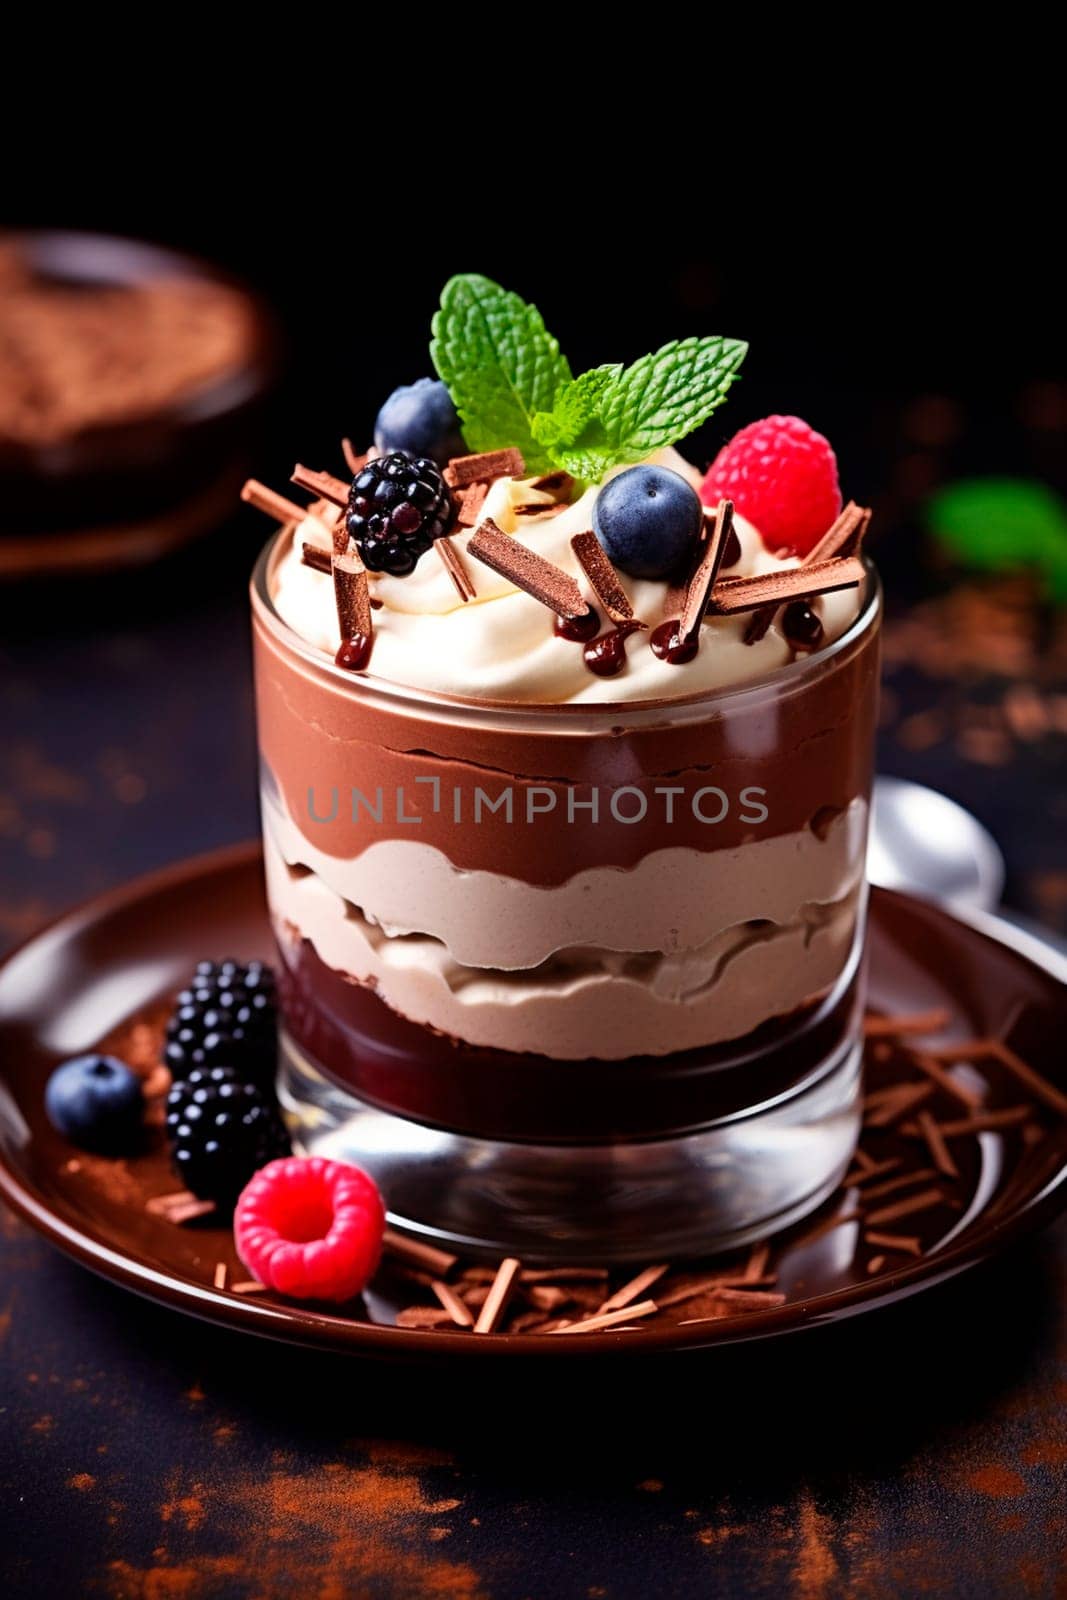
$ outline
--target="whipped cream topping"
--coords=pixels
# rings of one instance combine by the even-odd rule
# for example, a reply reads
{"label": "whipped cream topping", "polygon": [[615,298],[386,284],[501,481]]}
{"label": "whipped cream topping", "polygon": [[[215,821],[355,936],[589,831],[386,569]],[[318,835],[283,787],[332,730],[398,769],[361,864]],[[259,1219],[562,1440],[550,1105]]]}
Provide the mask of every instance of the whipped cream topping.
{"label": "whipped cream topping", "polygon": [[[795,654],[775,623],[755,645],[743,643],[749,614],[705,619],[698,656],[684,665],[673,665],[652,654],[645,631],[631,636],[626,645],[626,666],[615,677],[597,677],[586,666],[581,645],[555,636],[551,612],[465,552],[472,529],[452,536],[476,587],[477,599],[463,603],[437,554],[428,551],[408,578],[371,574],[372,594],[382,605],[374,611],[374,648],[367,676],[435,692],[510,702],[559,704],[674,699],[755,679],[791,662]],[[603,617],[603,632],[611,627],[570,546],[573,535],[593,528],[594,485],[564,511],[548,516],[518,515],[515,507],[553,501],[525,480],[502,478],[492,483],[481,514],[578,579],[584,595]],[[279,615],[300,637],[332,658],[340,641],[331,579],[303,564],[300,553],[305,542],[328,551],[332,545],[330,525],[311,513],[299,525],[274,570],[272,597]],[[733,525],[741,547],[741,560],[728,569],[732,578],[770,573],[799,565],[796,557],[781,557],[767,550],[755,528],[739,515]],[[669,616],[667,583],[619,575],[636,615],[651,631]],[[809,604],[822,621],[824,646],[839,637],[857,616],[859,591],[845,590],[817,597]],[[698,489],[701,475],[672,448],[657,452],[649,461],[676,471]]]}

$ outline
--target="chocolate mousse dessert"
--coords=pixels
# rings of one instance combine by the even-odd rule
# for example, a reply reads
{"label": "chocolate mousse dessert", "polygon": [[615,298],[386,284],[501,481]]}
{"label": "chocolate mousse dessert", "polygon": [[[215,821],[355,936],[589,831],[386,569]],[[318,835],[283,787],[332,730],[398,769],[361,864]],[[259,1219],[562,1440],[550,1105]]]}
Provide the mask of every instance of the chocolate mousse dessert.
{"label": "chocolate mousse dessert", "polygon": [[383,405],[369,452],[344,444],[345,477],[297,466],[291,480],[314,497],[305,505],[252,481],[244,497],[282,522],[252,580],[268,899],[281,955],[282,1099],[305,1149],[357,1162],[380,1181],[395,1222],[432,1236],[535,1256],[622,1259],[718,1249],[764,1235],[816,1206],[841,1178],[858,1131],[866,835],[878,669],[879,590],[860,548],[871,513],[842,499],[831,445],[798,417],[772,416],[741,429],[703,473],[678,448],[726,399],[748,347],[722,336],[677,340],[631,366],[609,365],[575,376],[536,309],[481,276],[461,275],[445,286],[430,348],[438,376],[400,389]]}

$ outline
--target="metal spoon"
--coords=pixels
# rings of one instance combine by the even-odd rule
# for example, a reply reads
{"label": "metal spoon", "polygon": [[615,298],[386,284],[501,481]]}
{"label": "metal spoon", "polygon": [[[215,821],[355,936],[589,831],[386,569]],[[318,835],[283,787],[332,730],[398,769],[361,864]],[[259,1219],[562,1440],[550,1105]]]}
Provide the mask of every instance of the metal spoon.
{"label": "metal spoon", "polygon": [[990,834],[968,811],[939,792],[906,780],[881,776],[875,780],[867,870],[872,881],[882,886],[908,891],[927,898],[985,910],[997,907],[1003,889],[1005,873],[1003,856]]}

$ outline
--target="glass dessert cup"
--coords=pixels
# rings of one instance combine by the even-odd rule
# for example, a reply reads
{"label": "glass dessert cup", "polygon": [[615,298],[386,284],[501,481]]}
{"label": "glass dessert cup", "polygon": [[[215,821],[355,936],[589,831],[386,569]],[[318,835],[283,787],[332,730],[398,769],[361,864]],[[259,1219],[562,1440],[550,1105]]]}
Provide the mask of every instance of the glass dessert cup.
{"label": "glass dessert cup", "polygon": [[771,1234],[813,1209],[838,1185],[859,1134],[867,818],[877,693],[880,592],[871,567],[855,622],[830,646],[752,683],[670,701],[550,705],[461,700],[375,679],[343,671],[281,621],[270,598],[272,573],[289,537],[283,532],[262,553],[252,583],[268,898],[279,951],[283,1021],[278,1088],[299,1148],[359,1164],[379,1181],[396,1225],[463,1250],[554,1261],[627,1261],[713,1253]]}

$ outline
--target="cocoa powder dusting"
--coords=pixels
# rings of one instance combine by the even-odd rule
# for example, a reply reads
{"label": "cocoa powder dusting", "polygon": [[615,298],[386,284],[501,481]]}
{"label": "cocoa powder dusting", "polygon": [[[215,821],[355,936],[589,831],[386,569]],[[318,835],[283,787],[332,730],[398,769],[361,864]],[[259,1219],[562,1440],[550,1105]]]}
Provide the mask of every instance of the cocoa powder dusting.
{"label": "cocoa powder dusting", "polygon": [[[168,1496],[159,1506],[160,1535],[154,1565],[139,1568],[127,1561],[112,1561],[106,1570],[107,1592],[116,1600],[192,1600],[201,1594],[228,1592],[224,1580],[249,1575],[249,1551],[254,1551],[256,1595],[301,1594],[320,1600],[342,1600],[366,1594],[435,1600],[490,1600],[479,1576],[468,1563],[449,1559],[441,1549],[453,1532],[450,1519],[463,1505],[456,1496],[436,1496],[422,1483],[422,1473],[449,1462],[440,1452],[392,1442],[367,1446],[358,1465],[341,1459],[313,1467],[277,1451],[268,1474],[252,1470],[225,1480],[224,1505],[201,1484],[168,1479]],[[230,1513],[237,1554],[199,1555],[195,1535],[205,1515],[217,1519],[222,1511]]]}
{"label": "cocoa powder dusting", "polygon": [[1025,1481],[1017,1471],[997,1463],[990,1463],[970,1471],[966,1477],[966,1484],[977,1493],[993,1498],[1001,1499],[1021,1497],[1027,1493],[1027,1486]]}
{"label": "cocoa powder dusting", "polygon": [[800,1493],[798,1505],[797,1550],[794,1565],[795,1593],[798,1600],[821,1600],[832,1592],[831,1588],[838,1574],[838,1565],[829,1542],[831,1527],[830,1519],[819,1512],[810,1491],[806,1489]]}

